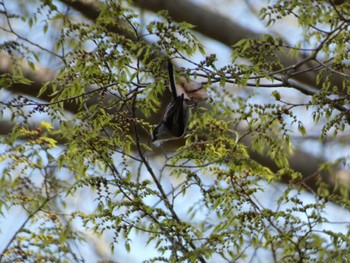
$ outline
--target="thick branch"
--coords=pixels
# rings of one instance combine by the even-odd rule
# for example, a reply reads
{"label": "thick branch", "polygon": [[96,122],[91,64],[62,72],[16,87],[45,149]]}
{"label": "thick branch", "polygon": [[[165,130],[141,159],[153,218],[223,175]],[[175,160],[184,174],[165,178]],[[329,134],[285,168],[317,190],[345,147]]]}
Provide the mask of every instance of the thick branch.
{"label": "thick branch", "polygon": [[[196,26],[195,30],[204,35],[220,42],[230,47],[242,39],[247,39],[251,38],[258,39],[262,36],[248,29],[250,27],[254,27],[254,25],[242,27],[230,18],[220,14],[217,12],[191,2],[187,0],[179,0],[175,1],[171,0],[134,0],[134,3],[143,8],[156,12],[162,10],[167,10],[173,19],[177,21],[186,21]],[[294,79],[311,86],[315,86],[316,76],[317,72],[305,71],[304,73],[294,77]],[[284,67],[289,67],[296,64],[303,59],[300,57],[290,57],[283,54],[279,53],[279,57]],[[342,87],[341,79],[334,77],[332,85]],[[317,64],[310,61],[306,66],[310,68]]]}
{"label": "thick branch", "polygon": [[[134,0],[134,3],[140,7],[156,12],[162,10],[167,10],[173,19],[177,21],[186,21],[196,26],[195,30],[204,35],[220,42],[230,47],[242,39],[247,39],[251,38],[258,39],[262,36],[250,30],[247,27],[243,27],[231,20],[230,18],[208,9],[200,5],[195,4],[187,0],[179,0],[175,1],[171,0]],[[100,12],[96,1],[88,0],[61,0],[61,1],[77,10],[90,19],[95,20],[98,16]],[[312,68],[320,64],[309,61],[306,65],[302,65],[298,70],[305,70],[304,74],[299,74],[293,77],[293,79],[310,86],[315,86],[317,71],[308,71],[307,68]],[[300,57],[291,57],[284,55],[286,54],[279,53],[279,57],[284,67],[292,67],[304,59]],[[332,86],[342,87],[342,80],[339,78],[332,78]],[[110,30],[117,31],[121,31],[116,28]],[[129,33],[126,32],[119,32],[125,35]],[[279,68],[275,70],[281,70]],[[320,88],[322,84],[320,83]]]}
{"label": "thick branch", "polygon": [[[11,92],[21,93],[25,94],[29,96],[36,97],[39,91],[43,84],[56,78],[56,74],[50,69],[41,67],[37,65],[34,71],[29,67],[27,63],[23,62],[16,61],[17,64],[19,64],[23,74],[26,78],[32,81],[32,85],[17,84],[19,83],[13,84],[13,90],[11,86]],[[11,73],[13,72],[14,65],[13,64],[13,59],[11,56],[0,53],[0,74]],[[48,101],[50,100],[48,93],[42,95],[41,99]]]}

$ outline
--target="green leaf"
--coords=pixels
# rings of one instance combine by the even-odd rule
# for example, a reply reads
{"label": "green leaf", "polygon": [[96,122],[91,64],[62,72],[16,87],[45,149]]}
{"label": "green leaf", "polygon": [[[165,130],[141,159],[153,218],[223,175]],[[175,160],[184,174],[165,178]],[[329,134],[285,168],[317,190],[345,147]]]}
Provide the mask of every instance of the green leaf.
{"label": "green leaf", "polygon": [[274,91],[271,93],[275,98],[278,102],[279,101],[281,100],[281,96],[279,92],[275,90],[276,91]]}
{"label": "green leaf", "polygon": [[306,130],[302,123],[300,121],[298,124],[298,129],[300,133],[304,136],[306,135]]}

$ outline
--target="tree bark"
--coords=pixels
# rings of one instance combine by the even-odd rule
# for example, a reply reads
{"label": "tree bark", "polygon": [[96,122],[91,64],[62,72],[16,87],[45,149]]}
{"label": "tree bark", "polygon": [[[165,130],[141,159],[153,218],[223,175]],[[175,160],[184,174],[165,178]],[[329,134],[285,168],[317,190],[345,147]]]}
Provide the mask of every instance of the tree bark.
{"label": "tree bark", "polygon": [[[154,12],[162,10],[167,10],[172,18],[177,22],[185,21],[195,26],[195,31],[220,42],[230,47],[242,39],[250,39],[248,38],[258,39],[263,36],[248,29],[249,25],[246,27],[242,27],[230,18],[208,9],[202,6],[193,3],[187,0],[179,0],[175,1],[171,0],[134,0],[134,3],[141,8],[144,8]],[[74,8],[88,18],[92,20],[96,19],[100,13],[99,8],[95,1],[89,0],[60,0],[64,3]],[[302,74],[299,74],[292,78],[307,85],[315,87],[317,71],[306,71]],[[284,55],[286,54],[279,53],[279,57],[284,67],[292,67],[291,72],[293,71],[293,67],[295,65],[303,59],[303,57],[291,57]],[[342,82],[340,78],[333,78],[332,86],[342,87]],[[298,70],[303,70],[314,67],[315,63],[309,61],[306,65],[301,66]],[[317,88],[321,88],[322,84],[321,82]],[[297,88],[300,92],[304,91]]]}

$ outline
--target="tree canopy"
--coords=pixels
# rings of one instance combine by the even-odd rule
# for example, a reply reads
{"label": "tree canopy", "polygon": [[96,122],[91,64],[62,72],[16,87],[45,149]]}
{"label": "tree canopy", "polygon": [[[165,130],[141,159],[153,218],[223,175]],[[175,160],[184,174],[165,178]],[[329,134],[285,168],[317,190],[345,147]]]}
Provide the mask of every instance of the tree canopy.
{"label": "tree canopy", "polygon": [[[344,262],[349,260],[350,238],[348,214],[350,207],[349,193],[350,185],[349,159],[350,85],[349,56],[350,52],[350,5],[348,1],[321,0],[315,1],[218,1],[227,8],[245,6],[243,14],[258,18],[246,27],[239,24],[242,15],[236,17],[213,10],[208,0],[208,6],[187,0],[28,0],[0,0],[0,103],[1,107],[0,188],[0,258],[0,262],[89,262],[94,259],[104,262],[128,262],[125,251],[138,261],[153,262],[260,262],[263,257],[268,262]],[[209,95],[192,104],[192,114],[186,134],[180,139],[165,142],[158,147],[151,143],[151,132],[160,120],[171,98],[167,65],[169,59],[174,65],[177,85],[194,85]],[[224,51],[219,47],[212,53],[206,45],[213,40],[227,46],[226,61],[219,60]],[[330,212],[334,210],[345,217],[335,221]],[[293,37],[280,28],[296,32]],[[258,22],[265,27],[259,32]],[[139,253],[139,245],[145,253]]]}

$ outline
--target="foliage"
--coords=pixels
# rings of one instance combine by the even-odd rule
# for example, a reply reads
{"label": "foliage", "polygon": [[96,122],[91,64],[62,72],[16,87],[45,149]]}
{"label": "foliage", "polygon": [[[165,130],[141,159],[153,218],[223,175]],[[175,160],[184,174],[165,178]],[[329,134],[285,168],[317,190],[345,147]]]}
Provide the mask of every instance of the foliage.
{"label": "foliage", "polygon": [[[233,46],[231,66],[217,67],[216,55],[208,54],[193,32],[193,26],[185,22],[176,24],[166,12],[157,13],[155,20],[143,25],[139,10],[129,2],[109,0],[102,4],[99,17],[92,22],[69,12],[57,1],[34,1],[32,6],[8,9],[6,2],[1,2],[1,15],[5,21],[0,28],[8,37],[1,42],[0,49],[12,58],[13,71],[0,77],[1,90],[15,91],[19,84],[30,89],[34,82],[25,71],[27,64],[33,72],[42,73],[38,63],[48,63],[45,58],[49,54],[54,62],[50,65],[57,73],[57,77],[41,85],[39,96],[17,95],[2,103],[2,116],[13,124],[10,132],[1,136],[1,151],[0,206],[2,213],[20,207],[26,214],[24,222],[2,249],[0,260],[33,262],[84,261],[75,245],[88,239],[87,230],[99,236],[112,235],[110,246],[113,253],[118,243],[123,242],[127,251],[133,250],[132,235],[146,235],[148,245],[158,252],[146,262],[203,262],[214,260],[231,262],[258,259],[260,254],[276,262],[349,261],[349,231],[340,233],[328,230],[329,221],[324,212],[330,201],[349,208],[348,189],[340,184],[333,190],[321,179],[323,174],[332,175],[334,167],[347,160],[324,164],[310,177],[318,183],[310,203],[302,199],[302,192],[306,185],[304,176],[290,166],[294,131],[306,136],[305,119],[295,109],[301,109],[311,114],[314,123],[322,126],[321,139],[344,132],[350,118],[347,107],[349,103],[349,7],[346,3],[338,5],[323,1],[276,1],[260,11],[268,26],[287,16],[294,16],[305,30],[304,41],[313,48],[303,49],[302,43],[288,44],[282,38],[266,35],[259,39],[244,39]],[[189,78],[202,77],[213,99],[194,108],[188,132],[182,145],[173,150],[165,145],[163,154],[150,143],[149,135],[160,117],[159,111],[167,89],[168,77],[163,65],[169,58],[178,63],[186,62],[191,66],[176,69],[176,75]],[[43,29],[41,37],[51,39],[54,50],[34,42],[16,27],[16,22],[27,28]],[[281,195],[272,202],[263,202],[264,189],[282,180],[287,183]],[[308,96],[305,102],[290,102],[284,91],[286,87],[295,89]],[[316,70],[317,76],[310,88],[297,82],[293,78]],[[252,153],[268,156],[274,163],[274,169],[252,157]],[[297,57],[296,65],[284,66],[279,54]],[[248,87],[251,92],[228,92],[228,86]],[[86,191],[92,198],[81,200],[76,205],[73,199],[80,196]],[[261,95],[269,99],[260,104]]]}

